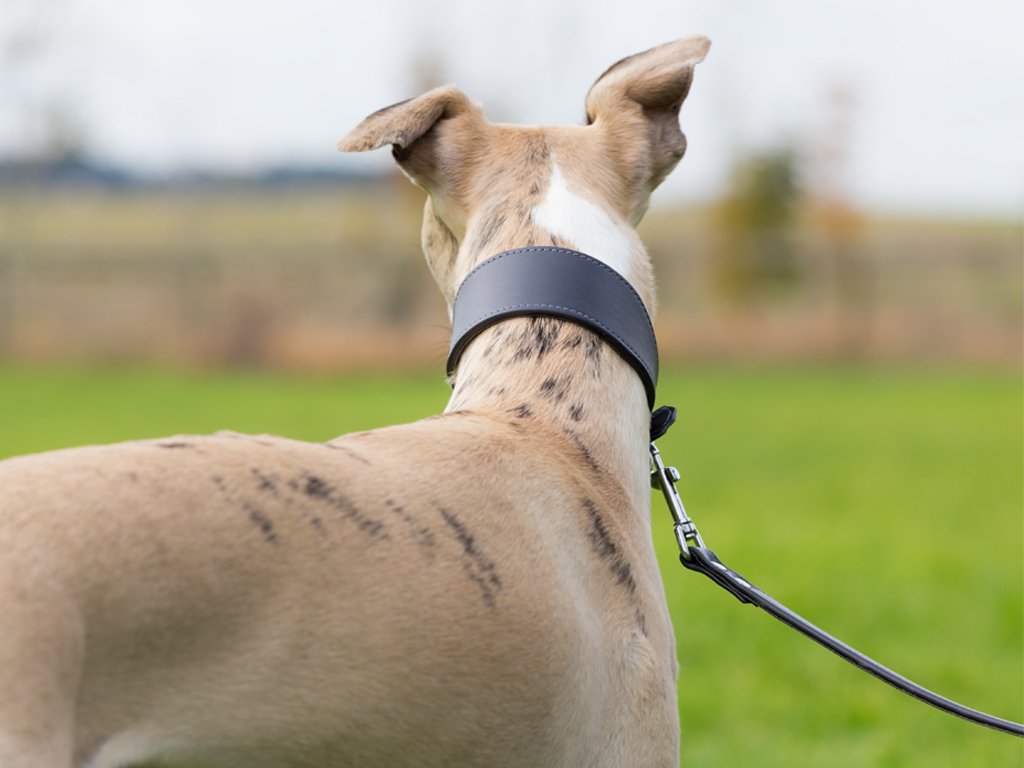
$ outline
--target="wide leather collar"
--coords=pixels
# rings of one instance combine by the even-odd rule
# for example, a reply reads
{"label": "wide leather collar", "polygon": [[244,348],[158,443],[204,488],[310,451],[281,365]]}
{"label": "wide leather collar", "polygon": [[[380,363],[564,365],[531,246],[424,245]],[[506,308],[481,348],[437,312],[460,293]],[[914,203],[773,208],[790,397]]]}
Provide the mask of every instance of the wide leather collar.
{"label": "wide leather collar", "polygon": [[642,380],[650,408],[654,407],[658,370],[658,351],[653,327],[642,300],[625,278],[602,262],[583,253],[563,248],[538,246],[507,251],[490,258],[475,268],[460,285],[453,307],[452,338],[446,367],[449,376],[455,373],[461,355],[472,339],[489,326],[512,317],[550,316],[563,319],[585,327],[597,334],[634,368]]}

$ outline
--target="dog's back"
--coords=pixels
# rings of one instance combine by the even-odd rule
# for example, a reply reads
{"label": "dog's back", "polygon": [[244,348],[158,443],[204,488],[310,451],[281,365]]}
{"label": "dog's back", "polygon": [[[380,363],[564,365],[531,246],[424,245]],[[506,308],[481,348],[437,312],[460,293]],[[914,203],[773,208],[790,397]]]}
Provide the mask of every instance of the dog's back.
{"label": "dog's back", "polygon": [[[646,746],[617,737],[615,724],[631,709],[656,723],[675,711],[672,641],[655,572],[637,572],[649,545],[608,527],[614,518],[601,510],[625,502],[614,480],[579,471],[585,459],[568,439],[553,459],[549,452],[555,436],[517,429],[517,423],[462,413],[314,445],[269,437],[193,436],[57,452],[0,462],[4,504],[0,525],[0,568],[6,630],[0,637],[0,722],[15,724],[14,734],[52,744],[60,730],[72,730],[81,754],[99,768],[159,755],[168,764],[276,766],[287,765],[624,765]],[[49,762],[4,762],[5,766],[67,765],[57,757]],[[467,461],[488,471],[466,472]],[[560,513],[577,506],[575,520]]]}

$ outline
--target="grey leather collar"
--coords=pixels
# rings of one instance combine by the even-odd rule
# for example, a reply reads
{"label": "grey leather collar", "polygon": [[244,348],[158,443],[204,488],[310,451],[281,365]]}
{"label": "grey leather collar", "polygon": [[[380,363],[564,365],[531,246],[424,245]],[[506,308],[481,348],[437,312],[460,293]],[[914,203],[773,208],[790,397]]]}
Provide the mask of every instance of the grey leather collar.
{"label": "grey leather collar", "polygon": [[643,382],[649,404],[653,409],[658,372],[658,350],[652,324],[641,298],[622,276],[602,262],[583,253],[558,247],[528,247],[505,252],[492,257],[475,268],[463,282],[457,294],[453,307],[452,338],[447,364],[448,375],[455,373],[462,352],[473,338],[486,328],[504,319],[521,316],[549,316],[564,319],[587,328],[597,334],[634,368]]}

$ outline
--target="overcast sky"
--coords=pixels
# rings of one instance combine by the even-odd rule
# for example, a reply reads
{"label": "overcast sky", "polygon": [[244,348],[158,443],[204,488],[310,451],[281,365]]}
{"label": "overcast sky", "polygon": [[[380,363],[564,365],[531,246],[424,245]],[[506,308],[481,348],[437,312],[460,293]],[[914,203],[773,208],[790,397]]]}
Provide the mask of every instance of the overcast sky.
{"label": "overcast sky", "polygon": [[1024,4],[1019,0],[595,0],[361,0],[0,0],[0,153],[20,152],[41,142],[47,115],[56,112],[104,159],[157,171],[212,167],[236,170],[290,162],[339,167],[346,162],[386,166],[388,152],[368,159],[337,155],[334,142],[367,113],[417,92],[424,78],[418,62],[435,61],[442,80],[458,83],[496,120],[531,123],[580,122],[586,88],[609,64],[626,55],[687,34],[704,33],[714,40],[708,59],[700,65],[681,121],[690,141],[688,155],[658,197],[663,201],[707,199],[722,190],[736,154],[793,144],[814,158],[831,151],[836,160],[809,167],[840,181],[854,203],[871,209],[1020,216],[1024,192]]}

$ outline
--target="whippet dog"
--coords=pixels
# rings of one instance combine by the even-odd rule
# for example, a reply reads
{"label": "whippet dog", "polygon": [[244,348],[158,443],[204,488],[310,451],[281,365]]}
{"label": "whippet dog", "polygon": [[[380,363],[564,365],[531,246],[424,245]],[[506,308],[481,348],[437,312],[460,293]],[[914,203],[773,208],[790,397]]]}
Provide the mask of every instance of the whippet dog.
{"label": "whippet dog", "polygon": [[[0,767],[5,768],[231,767],[668,768],[680,760],[674,637],[651,541],[648,439],[650,404],[635,370],[589,329],[551,317],[516,317],[492,325],[467,344],[453,377],[454,394],[441,416],[316,443],[223,432],[64,450],[0,461]],[[652,267],[635,230],[653,190],[682,157],[686,145],[677,114],[710,41],[693,36],[621,60],[596,80],[586,97],[586,126],[528,127],[494,124],[458,88],[444,87],[373,113],[338,144],[346,152],[390,146],[401,169],[428,193],[421,239],[429,266],[449,305],[469,271],[490,255],[525,246],[561,246],[585,252],[624,277],[653,313]]]}

